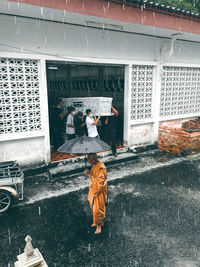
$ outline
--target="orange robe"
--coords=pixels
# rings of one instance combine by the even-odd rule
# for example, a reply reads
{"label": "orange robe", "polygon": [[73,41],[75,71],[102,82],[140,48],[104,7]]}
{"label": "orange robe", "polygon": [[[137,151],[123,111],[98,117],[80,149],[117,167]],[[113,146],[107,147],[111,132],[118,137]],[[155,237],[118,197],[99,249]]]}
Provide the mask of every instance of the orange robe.
{"label": "orange robe", "polygon": [[88,199],[91,208],[93,213],[93,223],[100,226],[103,224],[103,220],[105,217],[107,194],[108,191],[106,179],[107,179],[107,174],[105,166],[103,163],[99,161],[96,165],[93,165],[91,174],[92,172],[91,184],[89,188]]}

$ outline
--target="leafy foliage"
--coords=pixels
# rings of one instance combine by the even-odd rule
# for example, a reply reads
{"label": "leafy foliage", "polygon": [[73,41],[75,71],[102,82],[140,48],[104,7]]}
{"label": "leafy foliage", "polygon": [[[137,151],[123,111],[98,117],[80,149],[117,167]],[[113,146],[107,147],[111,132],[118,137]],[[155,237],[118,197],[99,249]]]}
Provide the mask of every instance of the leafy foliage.
{"label": "leafy foliage", "polygon": [[200,0],[121,0],[121,2],[138,3],[145,3],[153,7],[162,8],[168,10],[170,10],[175,12],[179,12],[182,14],[199,16],[200,12]]}
{"label": "leafy foliage", "polygon": [[182,11],[182,10],[186,11],[190,11],[191,13],[198,14],[200,11],[200,3],[196,3],[196,1],[186,0],[156,0],[156,3],[160,4],[158,5],[163,5],[168,8],[169,7],[173,9],[179,10]]}

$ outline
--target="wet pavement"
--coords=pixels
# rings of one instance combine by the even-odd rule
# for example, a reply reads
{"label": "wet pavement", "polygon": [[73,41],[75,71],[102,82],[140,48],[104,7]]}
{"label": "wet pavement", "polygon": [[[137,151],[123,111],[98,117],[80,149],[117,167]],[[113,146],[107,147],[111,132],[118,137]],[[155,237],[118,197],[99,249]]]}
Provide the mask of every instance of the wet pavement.
{"label": "wet pavement", "polygon": [[[31,194],[27,191],[29,198],[23,205],[13,208],[6,214],[0,216],[0,267],[11,266],[19,253],[23,252],[24,246],[24,238],[28,234],[32,237],[34,247],[38,247],[50,267],[85,266],[128,266],[153,267],[157,266],[172,267],[189,267],[200,266],[200,186],[200,161],[199,157],[183,160],[175,159],[169,164],[160,165],[155,168],[155,161],[151,168],[142,169],[142,163],[134,161],[117,166],[109,167],[109,173],[112,178],[109,182],[109,204],[104,227],[101,235],[95,236],[94,229],[90,226],[92,222],[92,215],[87,202],[87,186],[88,180],[84,180],[80,188],[64,191],[52,197],[53,189],[57,192],[69,183],[69,179],[55,182],[49,182],[49,189],[52,184],[50,198],[43,198],[33,201]],[[77,182],[82,175],[70,178]],[[148,167],[153,159],[146,158]],[[117,177],[110,174],[118,172],[122,175]],[[43,193],[48,195],[43,186]]]}

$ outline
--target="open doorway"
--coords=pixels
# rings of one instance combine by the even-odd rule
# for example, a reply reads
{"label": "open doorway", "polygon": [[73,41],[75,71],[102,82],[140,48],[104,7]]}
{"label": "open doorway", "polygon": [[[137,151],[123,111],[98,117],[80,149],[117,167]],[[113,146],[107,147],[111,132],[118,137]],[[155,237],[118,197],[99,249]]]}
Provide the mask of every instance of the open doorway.
{"label": "open doorway", "polygon": [[[72,157],[69,155],[64,155],[56,151],[54,126],[56,101],[60,98],[89,97],[112,97],[113,99],[112,103],[119,113],[117,120],[116,145],[117,149],[123,147],[124,103],[124,83],[125,67],[121,65],[97,64],[76,63],[68,62],[47,61],[46,65],[47,73],[48,105],[49,103],[49,124],[50,132],[51,154],[51,161],[57,161]],[[65,136],[66,121],[64,118],[62,127],[60,129],[62,132],[62,138],[61,142],[64,142]],[[103,128],[99,127],[100,138],[104,139],[103,132]],[[103,126],[105,118],[101,117],[102,126]]]}

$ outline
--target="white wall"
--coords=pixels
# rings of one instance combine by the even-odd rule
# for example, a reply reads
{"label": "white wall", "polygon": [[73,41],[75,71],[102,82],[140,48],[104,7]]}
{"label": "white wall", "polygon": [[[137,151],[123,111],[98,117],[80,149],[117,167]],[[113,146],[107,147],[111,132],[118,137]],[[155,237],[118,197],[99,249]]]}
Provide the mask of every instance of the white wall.
{"label": "white wall", "polygon": [[34,165],[40,163],[44,163],[45,161],[45,154],[44,137],[33,137],[35,138],[22,139],[12,140],[1,142],[0,143],[0,161],[4,161],[17,160],[19,164],[24,165]]}
{"label": "white wall", "polygon": [[[38,65],[36,68],[26,67],[25,64],[32,64],[30,59],[34,59],[31,57],[25,56],[26,62],[22,59],[21,63],[23,67],[18,71],[19,63],[15,60],[13,64],[15,66],[14,79],[14,86],[16,86],[15,81],[19,79],[18,77],[22,74],[21,83],[21,94],[19,97],[19,88],[17,96],[13,97],[11,92],[7,95],[2,91],[2,101],[0,101],[0,106],[2,102],[3,110],[2,114],[6,122],[12,124],[12,129],[11,133],[7,133],[8,129],[5,122],[4,133],[0,135],[0,161],[17,160],[22,165],[32,165],[45,162],[47,164],[50,160],[49,128],[48,121],[48,108],[47,97],[46,74],[45,60],[41,58],[35,58]],[[28,107],[28,98],[26,92],[26,84],[25,71],[30,70],[30,69],[35,72],[37,81],[35,87],[29,89],[29,94],[33,95],[33,102],[30,102]],[[35,119],[39,119],[39,122],[33,122],[34,129],[26,131],[20,128],[23,126],[27,126],[29,122],[28,118]],[[18,117],[20,118],[22,103],[26,103],[25,121],[23,125]],[[11,87],[9,72],[9,60],[6,61],[8,79],[7,86]],[[18,54],[14,55],[11,53],[7,53],[6,57],[11,58],[23,58],[23,56]],[[19,123],[19,129],[15,129],[13,119],[15,115],[15,123]],[[0,75],[0,86],[4,85],[3,75]],[[35,101],[36,97],[35,92],[39,95],[39,100]],[[9,104],[16,100],[18,104]],[[11,107],[10,111],[6,111],[6,107]],[[30,113],[37,114],[33,116],[28,113],[30,107]],[[34,78],[30,78],[33,85],[34,85]],[[6,121],[7,115],[11,115],[8,120]],[[0,74],[4,72],[2,67]],[[39,110],[39,115],[35,112]],[[0,52],[0,58],[3,56]],[[15,112],[12,111],[14,107]],[[39,105],[39,107],[35,106]]]}
{"label": "white wall", "polygon": [[[160,39],[156,37],[150,37],[142,35],[112,31],[76,26],[44,21],[37,21],[33,19],[14,17],[12,16],[0,15],[0,28],[1,44],[3,44],[17,47],[18,48],[10,48],[7,46],[0,46],[0,52],[28,52],[26,49],[39,53],[40,52],[53,55],[57,54],[66,57],[78,57],[101,58],[125,60],[152,61],[157,61],[159,52],[164,42],[168,45],[170,40],[164,39]],[[183,63],[200,63],[200,44],[181,41],[175,41],[174,52],[169,62]]]}
{"label": "white wall", "polygon": [[[1,38],[0,45],[0,57],[6,55],[12,58],[13,54],[23,56],[23,53],[32,54],[43,57],[42,73],[44,81],[42,85],[42,89],[44,94],[43,101],[46,101],[44,104],[44,117],[49,113],[47,111],[45,66],[44,59],[48,60],[53,56],[57,56],[57,60],[70,61],[75,57],[83,58],[87,58],[87,62],[97,62],[102,59],[102,64],[106,58],[106,63],[115,60],[119,60],[119,64],[128,65],[127,61],[134,64],[143,64],[143,61],[150,64],[158,61],[160,50],[165,42],[168,47],[170,44],[169,40],[162,39],[136,34],[132,34],[114,31],[102,30],[51,22],[39,21],[32,19],[0,15],[0,34]],[[18,159],[20,163],[27,164],[43,162],[49,160],[49,151],[43,149],[49,145],[48,138],[31,138],[27,139],[0,142],[1,158],[4,160]],[[172,63],[195,64],[200,64],[200,44],[181,41],[176,41],[174,47],[173,55],[168,61]],[[132,145],[151,143],[155,141],[154,136],[155,130],[152,123],[148,123],[140,125],[131,125],[129,119],[125,120],[126,131],[130,133],[124,135],[128,145]],[[125,114],[129,116],[130,105],[125,101]],[[130,92],[125,92],[126,96],[125,100],[129,100]],[[131,90],[129,84],[125,90]],[[126,84],[130,83],[130,79]]]}
{"label": "white wall", "polygon": [[138,146],[145,145],[153,144],[154,142],[154,138],[153,123],[143,123],[145,124],[136,125],[132,125],[130,128],[130,145]]}

